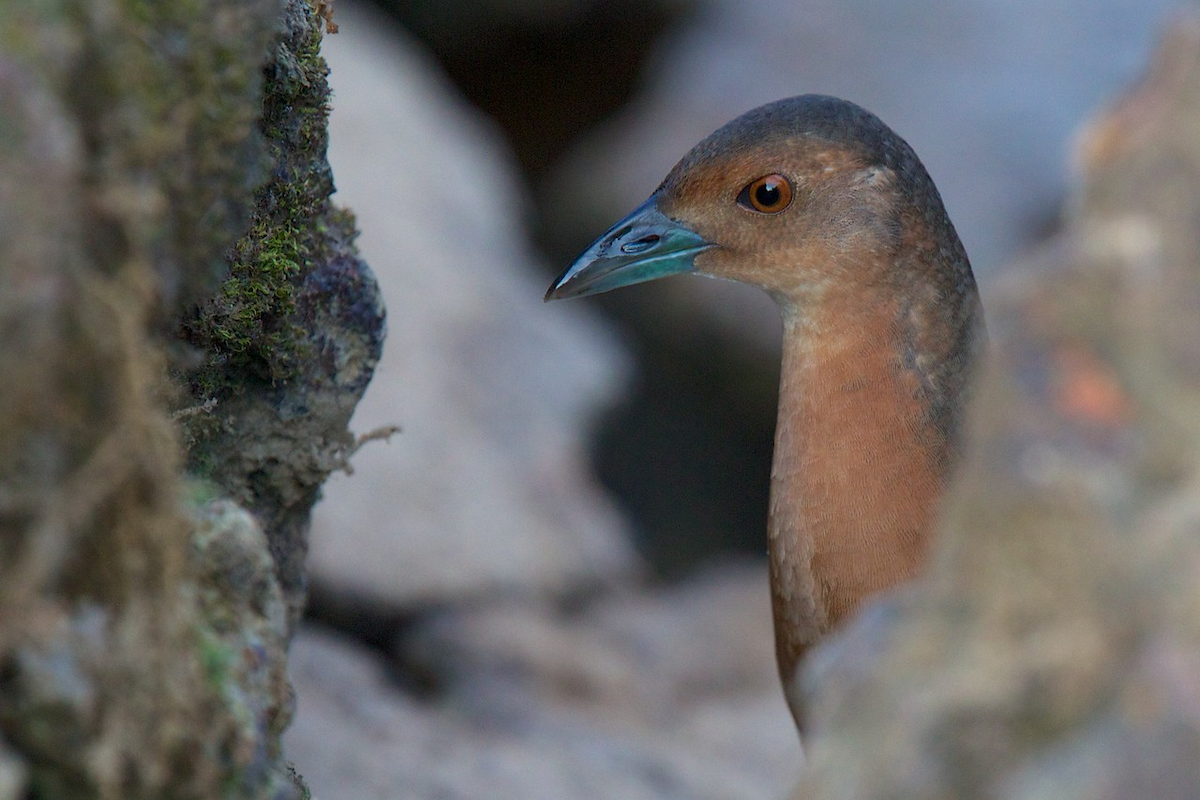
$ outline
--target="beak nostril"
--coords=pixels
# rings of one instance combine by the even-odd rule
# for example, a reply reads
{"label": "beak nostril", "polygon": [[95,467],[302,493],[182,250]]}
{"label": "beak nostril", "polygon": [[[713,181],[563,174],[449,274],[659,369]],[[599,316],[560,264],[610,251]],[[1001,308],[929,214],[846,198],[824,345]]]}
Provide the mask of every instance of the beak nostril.
{"label": "beak nostril", "polygon": [[633,241],[626,243],[621,246],[621,252],[628,254],[636,254],[644,252],[659,242],[661,237],[656,234],[650,234]]}

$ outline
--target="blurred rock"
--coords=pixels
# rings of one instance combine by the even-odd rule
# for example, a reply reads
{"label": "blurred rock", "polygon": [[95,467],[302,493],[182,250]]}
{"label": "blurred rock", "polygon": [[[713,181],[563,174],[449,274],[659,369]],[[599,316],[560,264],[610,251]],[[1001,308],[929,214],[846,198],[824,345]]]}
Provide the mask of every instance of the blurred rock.
{"label": "blurred rock", "polygon": [[27,771],[23,761],[0,742],[0,800],[16,800],[27,796]]}
{"label": "blurred rock", "polygon": [[287,785],[281,774],[272,776],[280,756],[280,737],[292,718],[293,693],[286,676],[287,653],[291,627],[285,595],[277,579],[267,537],[253,515],[227,499],[211,499],[197,503],[192,513],[195,526],[191,538],[191,560],[199,609],[195,628],[209,681],[219,690],[225,707],[239,724],[231,730],[225,747],[243,755],[241,776],[245,786],[278,783],[272,790],[262,790],[263,796],[273,796]]}
{"label": "blurred rock", "polygon": [[[285,615],[265,537],[243,511],[233,529],[215,525],[193,542],[197,521],[185,506],[178,430],[168,415],[164,335],[175,313],[197,302],[226,271],[225,254],[243,232],[263,171],[264,143],[254,128],[263,106],[263,68],[279,41],[283,5],[265,0],[186,3],[33,4],[0,1],[0,109],[0,332],[0,370],[7,383],[0,400],[0,796],[59,798],[235,797],[283,799],[301,794],[280,761],[279,736],[289,692],[283,678]],[[273,197],[277,208],[289,208],[292,197]],[[288,21],[304,11],[293,1]]]}
{"label": "blurred rock", "polygon": [[585,438],[596,412],[613,401],[624,377],[625,358],[585,306],[549,310],[540,301],[545,288],[518,220],[526,205],[494,132],[460,100],[429,60],[382,19],[351,3],[337,3],[340,33],[325,40],[336,96],[330,157],[338,177],[339,199],[355,207],[363,232],[358,244],[377,272],[389,313],[389,342],[369,391],[353,421],[360,431],[398,423],[404,430],[390,445],[371,444],[354,457],[355,475],[331,480],[315,513],[311,557],[312,578],[320,596],[335,603],[364,602],[387,612],[501,590],[565,592],[626,576],[635,565],[622,520],[588,475]]}
{"label": "blurred rock", "polygon": [[697,697],[747,690],[778,690],[778,681],[773,661],[771,616],[762,565],[721,567],[657,595],[626,594],[609,597],[584,612],[562,612],[548,606],[514,602],[448,611],[416,625],[404,638],[404,661],[423,664],[426,671],[457,685],[490,687],[508,683],[553,702],[594,703],[612,713],[648,720],[661,718]]}
{"label": "blurred rock", "polygon": [[379,657],[325,634],[301,631],[292,652],[292,676],[298,692],[298,719],[287,735],[288,751],[319,797],[717,798],[782,796],[800,770],[799,746],[775,678],[765,568],[757,566],[716,571],[680,588],[649,597],[612,597],[583,612],[559,613],[518,604],[460,612],[444,618],[418,636],[435,650],[447,680],[432,700],[416,701],[389,683]]}
{"label": "blurred rock", "polygon": [[392,0],[378,0],[376,4],[397,14],[407,28],[436,44],[464,43],[515,23],[546,29],[552,29],[584,14],[596,6],[601,4],[600,0],[458,0],[448,3],[431,0],[409,0],[403,3]]}
{"label": "blurred rock", "polygon": [[696,5],[694,0],[424,0],[375,0],[376,5],[388,11],[408,30],[429,46],[452,80],[472,103],[498,122],[513,147],[516,158],[526,173],[537,178],[556,162],[565,147],[626,102],[637,83],[646,54],[685,9]]}
{"label": "blurred rock", "polygon": [[951,497],[932,569],[923,581],[895,595],[815,656],[806,678],[811,700],[810,772],[800,795],[806,797],[1195,798],[1200,779],[1200,443],[1200,246],[1200,16],[1175,25],[1147,79],[1087,131],[1081,153],[1083,181],[1065,231],[985,297],[996,342],[974,409],[973,450]]}

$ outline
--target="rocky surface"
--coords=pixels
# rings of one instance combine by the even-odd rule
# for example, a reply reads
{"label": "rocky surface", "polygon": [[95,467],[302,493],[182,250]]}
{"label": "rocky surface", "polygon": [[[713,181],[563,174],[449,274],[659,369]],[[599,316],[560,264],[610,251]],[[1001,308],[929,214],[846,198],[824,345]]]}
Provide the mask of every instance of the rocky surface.
{"label": "rocky surface", "polygon": [[[266,708],[287,694],[257,694],[249,705],[232,700],[236,692],[261,689],[241,669],[210,673],[203,630],[210,610],[196,593],[198,569],[188,542],[194,523],[182,501],[181,460],[162,394],[166,362],[159,330],[168,316],[217,280],[251,205],[260,148],[252,127],[262,98],[261,66],[275,34],[278,10],[271,3],[236,3],[194,7],[116,3],[99,7],[0,5],[10,23],[0,35],[0,94],[7,112],[0,117],[0,323],[7,341],[0,359],[14,390],[0,393],[0,452],[0,725],[6,744],[2,772],[10,794],[62,797],[213,796],[221,785],[253,797],[294,790],[281,767],[278,741],[247,708]],[[271,641],[275,675],[282,675],[282,641]],[[175,37],[171,48],[158,47],[166,31]]]}
{"label": "rocky surface", "polygon": [[384,310],[374,276],[353,244],[357,233],[353,216],[329,200],[335,186],[326,153],[329,104],[328,68],[321,54],[322,21],[306,0],[288,0],[283,6],[282,31],[264,67],[264,95],[258,129],[267,150],[265,182],[254,191],[255,206],[246,233],[233,245],[228,274],[212,296],[183,318],[177,329],[199,365],[181,364],[179,370],[190,393],[179,416],[184,428],[189,471],[216,484],[258,516],[267,534],[292,621],[298,620],[305,601],[305,569],[310,511],[329,472],[342,466],[355,443],[346,425],[379,360],[384,334]]}
{"label": "rocky surface", "polygon": [[1022,798],[1194,797],[1200,781],[1200,623],[1200,492],[1200,393],[1200,236],[1194,223],[1200,207],[1200,18],[1190,17],[1173,28],[1148,78],[1086,130],[1078,156],[1084,172],[1064,231],[987,296],[995,344],[974,411],[973,452],[951,497],[931,573],[819,652],[806,677],[812,698],[810,769],[800,796],[825,798],[991,796]]}
{"label": "rocky surface", "polygon": [[390,444],[366,446],[353,458],[354,474],[331,479],[315,512],[311,565],[318,598],[391,612],[503,590],[565,593],[627,576],[634,564],[621,519],[589,477],[585,436],[597,411],[612,402],[625,368],[623,353],[584,306],[544,307],[537,261],[520,224],[526,201],[494,131],[462,101],[420,49],[365,8],[341,1],[336,10],[341,32],[326,44],[337,101],[331,124],[331,160],[338,176],[339,199],[355,207],[363,232],[358,244],[377,272],[389,311],[389,342],[372,385],[353,420],[359,432],[394,424],[404,429]]}
{"label": "rocky surface", "polygon": [[292,718],[293,692],[287,678],[287,656],[291,633],[291,622],[285,596],[276,574],[276,565],[265,533],[253,514],[230,500],[221,497],[205,498],[206,488],[195,485],[190,556],[200,621],[196,626],[203,666],[222,695],[222,701],[239,724],[227,745],[229,751],[240,754],[242,761],[241,792],[246,795],[283,793],[286,784],[263,791],[258,788],[281,782],[283,774],[270,774],[278,769],[281,734]]}
{"label": "rocky surface", "polygon": [[286,738],[287,751],[319,798],[474,797],[707,798],[782,797],[800,771],[798,742],[774,674],[765,567],[749,567],[728,566],[668,592],[610,597],[574,613],[515,603],[448,612],[405,636],[401,663],[436,669],[441,684],[423,698],[401,690],[377,654],[327,633],[301,630],[293,649],[292,674],[299,695],[296,721]]}
{"label": "rocky surface", "polygon": [[[372,279],[352,248],[353,221],[328,203],[332,186],[324,156],[325,105],[320,16],[305,1],[257,2],[0,4],[8,23],[0,37],[0,258],[0,365],[13,383],[0,402],[0,796],[72,798],[215,797],[294,798],[304,790],[282,760],[279,736],[292,711],[284,664],[290,629],[302,601],[304,534],[309,506],[324,475],[341,463],[351,440],[344,426],[377,354],[383,323]],[[191,403],[169,377],[171,370],[197,392]],[[186,345],[167,335],[183,330]]]}

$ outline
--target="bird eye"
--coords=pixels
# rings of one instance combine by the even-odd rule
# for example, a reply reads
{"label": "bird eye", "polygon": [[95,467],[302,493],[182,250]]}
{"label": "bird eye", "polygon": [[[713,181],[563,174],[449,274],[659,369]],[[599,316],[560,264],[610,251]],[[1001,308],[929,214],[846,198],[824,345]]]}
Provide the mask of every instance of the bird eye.
{"label": "bird eye", "polygon": [[749,184],[742,190],[737,199],[739,205],[749,210],[767,214],[775,214],[783,211],[790,205],[793,195],[792,184],[781,174],[771,174],[757,179]]}

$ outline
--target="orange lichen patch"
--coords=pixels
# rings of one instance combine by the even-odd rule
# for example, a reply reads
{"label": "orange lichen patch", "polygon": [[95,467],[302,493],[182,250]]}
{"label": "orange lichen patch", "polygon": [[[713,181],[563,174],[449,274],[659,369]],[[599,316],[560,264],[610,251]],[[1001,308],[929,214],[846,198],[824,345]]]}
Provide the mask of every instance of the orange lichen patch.
{"label": "orange lichen patch", "polygon": [[1130,422],[1134,414],[1134,403],[1122,387],[1114,370],[1093,352],[1080,345],[1064,345],[1055,352],[1057,378],[1054,399],[1055,408],[1059,415],[1073,421],[1112,427],[1122,426]]}

